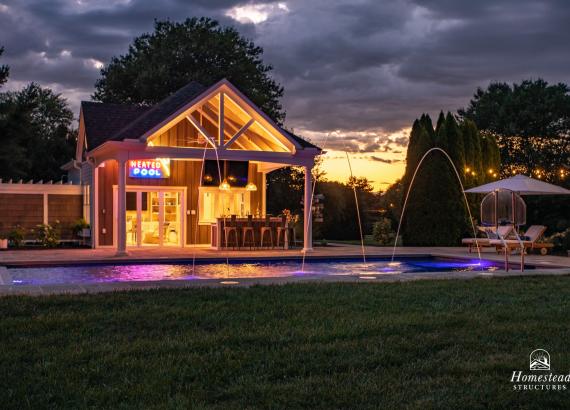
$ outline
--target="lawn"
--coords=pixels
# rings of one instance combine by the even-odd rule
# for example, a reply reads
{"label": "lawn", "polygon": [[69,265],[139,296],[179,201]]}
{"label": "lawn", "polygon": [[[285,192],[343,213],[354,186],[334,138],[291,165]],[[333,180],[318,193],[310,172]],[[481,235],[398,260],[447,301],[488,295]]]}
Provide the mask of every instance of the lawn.
{"label": "lawn", "polygon": [[528,354],[537,347],[550,351],[553,371],[567,374],[570,368],[570,277],[529,277],[525,278],[347,284],[299,284],[235,288],[137,291],[98,295],[0,298],[1,325],[0,330],[0,408],[222,408],[452,408],[569,408],[570,390],[513,392],[510,380],[513,370],[528,371]]}

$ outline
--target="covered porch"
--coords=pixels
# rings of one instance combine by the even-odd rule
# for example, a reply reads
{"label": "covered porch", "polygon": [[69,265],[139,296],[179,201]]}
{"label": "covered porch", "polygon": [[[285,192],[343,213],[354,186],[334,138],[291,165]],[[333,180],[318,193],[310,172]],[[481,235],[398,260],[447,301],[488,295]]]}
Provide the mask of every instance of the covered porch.
{"label": "covered porch", "polygon": [[[312,170],[319,148],[286,131],[275,124],[227,81],[222,81],[192,98],[188,97],[178,102],[168,116],[156,107],[173,105],[170,97],[123,129],[119,134],[85,153],[90,169],[91,220],[94,232],[93,248],[112,247],[118,255],[125,255],[128,251],[153,245],[181,247],[210,245],[215,250],[225,249],[229,244],[226,229],[232,228],[232,249],[244,244],[244,228],[251,228],[247,249],[279,244],[286,249],[291,239],[288,228],[277,215],[269,216],[266,207],[266,177],[269,172],[287,166],[303,167],[304,173],[303,216],[303,252],[312,250],[311,218]],[[267,235],[261,240],[264,228]]]}

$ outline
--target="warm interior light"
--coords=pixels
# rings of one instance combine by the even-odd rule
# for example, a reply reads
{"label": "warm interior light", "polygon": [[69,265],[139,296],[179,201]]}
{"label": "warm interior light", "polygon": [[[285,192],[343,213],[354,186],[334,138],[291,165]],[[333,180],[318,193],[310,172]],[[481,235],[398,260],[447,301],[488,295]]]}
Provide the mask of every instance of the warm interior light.
{"label": "warm interior light", "polygon": [[250,183],[247,183],[246,187],[245,187],[247,191],[257,191],[257,186],[252,182],[248,182]]}
{"label": "warm interior light", "polygon": [[231,188],[230,184],[228,183],[226,179],[224,179],[222,183],[219,185],[219,189],[225,191],[229,191]]}

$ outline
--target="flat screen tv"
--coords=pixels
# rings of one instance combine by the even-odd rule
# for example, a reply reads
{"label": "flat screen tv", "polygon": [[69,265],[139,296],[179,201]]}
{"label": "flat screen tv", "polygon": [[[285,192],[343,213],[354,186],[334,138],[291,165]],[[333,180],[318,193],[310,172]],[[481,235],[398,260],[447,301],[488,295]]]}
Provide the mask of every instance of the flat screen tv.
{"label": "flat screen tv", "polygon": [[[248,180],[248,161],[220,161],[220,171],[231,187],[246,187]],[[213,160],[206,160],[204,167],[204,172],[202,180],[202,186],[217,186],[221,183],[219,176],[217,161]]]}

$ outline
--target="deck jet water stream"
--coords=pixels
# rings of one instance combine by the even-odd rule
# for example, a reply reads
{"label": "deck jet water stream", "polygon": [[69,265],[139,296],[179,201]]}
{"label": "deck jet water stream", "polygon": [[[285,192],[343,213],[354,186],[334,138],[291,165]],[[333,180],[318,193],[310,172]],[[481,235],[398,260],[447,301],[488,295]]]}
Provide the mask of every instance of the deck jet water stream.
{"label": "deck jet water stream", "polygon": [[469,205],[459,173],[451,158],[446,151],[438,147],[434,147],[425,152],[415,169],[406,194],[402,211],[398,225],[397,231],[392,253],[391,262],[389,262],[393,265],[399,235],[408,199],[417,173],[426,157],[431,153],[437,151],[441,152],[447,159],[451,165],[459,182],[472,227],[477,249],[479,261],[479,265],[482,269],[480,249],[477,240],[477,233]]}

